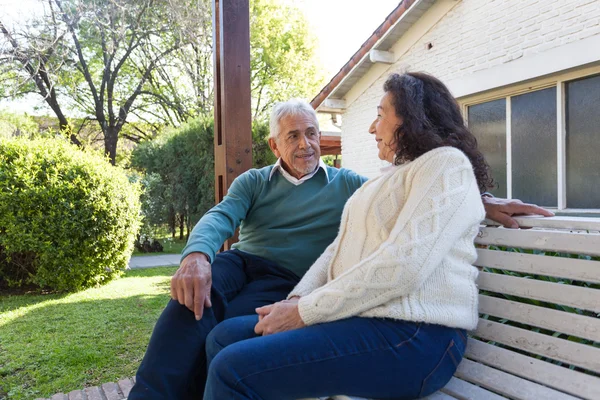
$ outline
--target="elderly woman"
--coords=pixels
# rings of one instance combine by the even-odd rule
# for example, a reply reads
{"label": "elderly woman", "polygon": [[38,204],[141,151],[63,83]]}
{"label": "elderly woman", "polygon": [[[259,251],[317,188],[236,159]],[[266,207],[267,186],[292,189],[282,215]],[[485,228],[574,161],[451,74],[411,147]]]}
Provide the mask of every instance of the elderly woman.
{"label": "elderly woman", "polygon": [[391,163],[378,178],[370,180],[351,197],[345,206],[338,236],[313,265],[285,301],[256,309],[258,315],[231,319],[217,326],[208,337],[206,352],[210,364],[204,400],[241,399],[293,399],[341,394],[381,399],[410,399],[426,396],[442,388],[454,373],[464,354],[467,339],[466,331],[475,328],[478,317],[474,238],[485,213],[479,193],[491,185],[488,168],[473,136],[465,126],[459,107],[447,88],[438,79],[423,73],[392,74],[386,82],[375,120],[369,130],[377,143],[380,158]]}

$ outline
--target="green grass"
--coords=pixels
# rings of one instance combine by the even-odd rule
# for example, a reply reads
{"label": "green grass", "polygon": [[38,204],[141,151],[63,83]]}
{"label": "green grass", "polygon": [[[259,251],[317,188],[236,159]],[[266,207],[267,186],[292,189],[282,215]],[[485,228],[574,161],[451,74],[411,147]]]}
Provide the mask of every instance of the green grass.
{"label": "green grass", "polygon": [[187,243],[186,239],[181,240],[177,237],[173,239],[170,235],[166,235],[166,236],[158,238],[159,242],[163,245],[163,252],[159,253],[145,253],[141,252],[137,249],[134,249],[132,256],[139,256],[167,254],[180,254]]}
{"label": "green grass", "polygon": [[113,281],[104,286],[72,294],[32,294],[0,296],[0,399],[31,399],[39,397],[49,397],[55,393],[69,391],[133,376],[142,358],[155,322],[168,300],[170,279],[177,267],[161,267],[129,271],[121,278]]}

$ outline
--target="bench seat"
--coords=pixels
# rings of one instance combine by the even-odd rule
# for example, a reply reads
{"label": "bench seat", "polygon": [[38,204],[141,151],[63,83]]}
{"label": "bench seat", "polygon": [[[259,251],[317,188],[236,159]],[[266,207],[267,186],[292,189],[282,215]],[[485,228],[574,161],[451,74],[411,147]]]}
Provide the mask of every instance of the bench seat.
{"label": "bench seat", "polygon": [[[543,218],[535,217],[518,217],[518,222],[523,229],[512,230],[499,227],[491,221],[486,221],[477,238],[478,258],[475,264],[481,271],[478,278],[480,319],[477,329],[471,332],[465,355],[455,375],[442,390],[425,398],[431,400],[471,399],[476,400],[568,400],[579,399],[600,400],[600,218],[562,217]],[[334,396],[332,400],[366,400],[345,396]]]}

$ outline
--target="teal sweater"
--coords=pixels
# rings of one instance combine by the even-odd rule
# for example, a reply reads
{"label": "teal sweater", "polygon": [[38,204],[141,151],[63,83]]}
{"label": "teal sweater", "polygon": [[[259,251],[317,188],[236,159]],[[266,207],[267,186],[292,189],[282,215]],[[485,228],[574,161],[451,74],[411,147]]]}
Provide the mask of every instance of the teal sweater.
{"label": "teal sweater", "polygon": [[225,240],[232,236],[237,228],[240,227],[239,240],[232,248],[271,260],[301,277],[337,235],[341,216],[344,205],[350,196],[365,182],[365,178],[349,170],[327,167],[329,180],[322,168],[311,178],[297,187],[288,181],[277,171],[269,182],[269,178],[273,165],[259,169],[252,169],[244,173],[234,180],[223,200],[205,214],[194,228],[182,255],[182,259],[192,252],[202,252],[208,255],[212,261]]}

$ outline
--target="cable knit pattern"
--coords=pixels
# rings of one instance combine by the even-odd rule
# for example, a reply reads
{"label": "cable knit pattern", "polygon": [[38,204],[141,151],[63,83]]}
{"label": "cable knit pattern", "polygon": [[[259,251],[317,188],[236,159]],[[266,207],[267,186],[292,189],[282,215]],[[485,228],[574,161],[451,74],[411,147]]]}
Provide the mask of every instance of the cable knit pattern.
{"label": "cable knit pattern", "polygon": [[351,197],[345,206],[338,236],[313,265],[289,296],[300,296],[299,311],[304,322],[308,325],[355,316],[388,318],[431,323],[473,330],[477,323],[477,269],[471,265],[477,257],[473,241],[479,225],[485,214],[472,167],[467,157],[456,148],[442,147],[431,151],[411,162],[397,167],[368,182]]}

